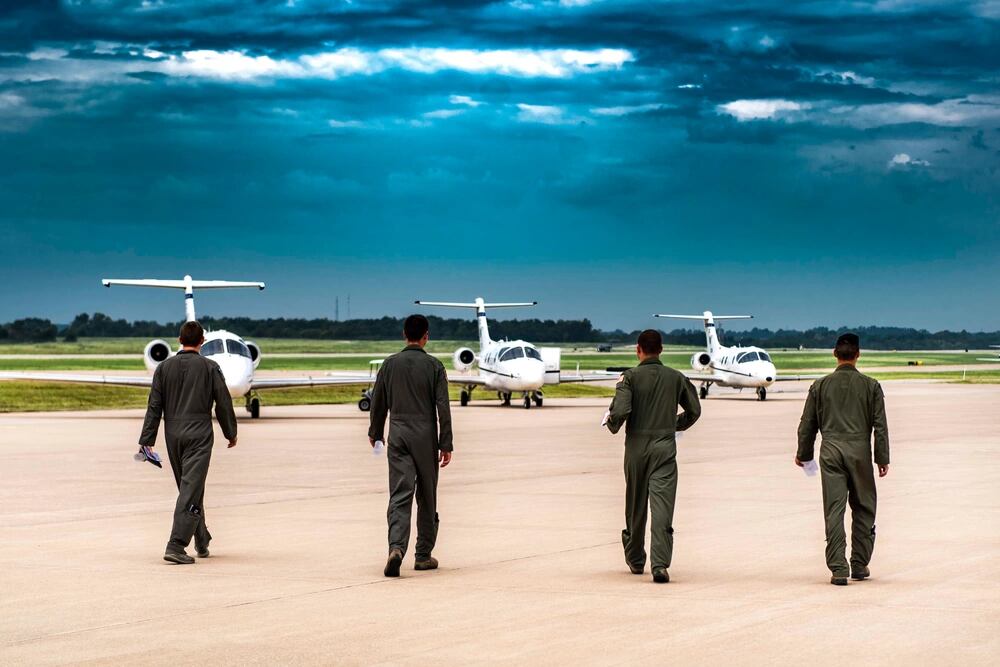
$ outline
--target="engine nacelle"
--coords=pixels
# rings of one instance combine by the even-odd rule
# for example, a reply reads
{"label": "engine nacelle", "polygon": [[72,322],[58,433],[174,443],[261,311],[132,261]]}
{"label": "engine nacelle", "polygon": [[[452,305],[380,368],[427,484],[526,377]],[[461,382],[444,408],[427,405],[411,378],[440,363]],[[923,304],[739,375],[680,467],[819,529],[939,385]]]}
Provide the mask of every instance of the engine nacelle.
{"label": "engine nacelle", "polygon": [[691,359],[691,367],[697,371],[702,371],[707,369],[711,366],[712,360],[710,354],[704,351],[702,352],[698,352],[693,355]]}
{"label": "engine nacelle", "polygon": [[469,348],[458,348],[453,355],[453,365],[456,371],[464,373],[470,370],[476,359],[476,356],[473,350]]}
{"label": "engine nacelle", "polygon": [[249,350],[253,362],[253,366],[256,370],[260,362],[261,358],[261,350],[258,344],[252,341],[244,341]]}
{"label": "engine nacelle", "polygon": [[157,339],[151,341],[146,345],[143,355],[145,365],[148,370],[153,371],[161,363],[173,355],[174,353],[169,344],[165,341]]}

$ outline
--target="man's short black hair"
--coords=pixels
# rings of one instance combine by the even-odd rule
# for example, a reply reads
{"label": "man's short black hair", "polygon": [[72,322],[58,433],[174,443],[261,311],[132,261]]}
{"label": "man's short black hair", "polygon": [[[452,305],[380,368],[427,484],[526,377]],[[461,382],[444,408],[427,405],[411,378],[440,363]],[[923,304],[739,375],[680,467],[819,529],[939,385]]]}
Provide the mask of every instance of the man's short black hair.
{"label": "man's short black hair", "polygon": [[640,333],[637,340],[637,344],[644,353],[650,355],[659,355],[663,348],[661,335],[658,330],[648,329]]}
{"label": "man's short black hair", "polygon": [[429,323],[427,318],[421,314],[412,314],[405,319],[403,328],[406,339],[410,342],[419,342],[429,330]]}
{"label": "man's short black hair", "polygon": [[834,353],[837,359],[843,361],[852,361],[858,358],[860,351],[860,340],[857,334],[851,332],[847,332],[840,335],[836,342]]}
{"label": "man's short black hair", "polygon": [[195,347],[202,343],[204,339],[204,329],[200,323],[192,320],[184,323],[180,328],[179,339],[182,345],[188,347]]}

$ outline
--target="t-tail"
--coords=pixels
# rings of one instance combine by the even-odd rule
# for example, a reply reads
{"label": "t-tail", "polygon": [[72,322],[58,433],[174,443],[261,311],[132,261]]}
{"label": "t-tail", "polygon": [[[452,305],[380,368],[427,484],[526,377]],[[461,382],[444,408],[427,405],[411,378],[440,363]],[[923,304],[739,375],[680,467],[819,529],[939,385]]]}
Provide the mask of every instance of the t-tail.
{"label": "t-tail", "polygon": [[719,340],[716,330],[715,321],[720,320],[753,319],[753,315],[715,315],[710,311],[704,311],[702,315],[654,314],[654,317],[691,320],[702,320],[705,328],[706,341],[707,349],[710,355],[714,356],[721,346]]}
{"label": "t-tail", "polygon": [[106,288],[114,285],[148,287],[179,289],[185,290],[185,305],[186,321],[192,321],[196,319],[193,295],[194,289],[247,288],[256,288],[260,290],[266,289],[264,282],[216,281],[194,280],[187,274],[182,280],[140,279],[102,279],[102,283]]}
{"label": "t-tail", "polygon": [[414,301],[417,305],[463,308],[472,308],[476,310],[480,346],[481,350],[485,349],[492,341],[489,333],[486,315],[486,308],[527,307],[537,305],[537,301],[525,302],[486,303],[481,297],[477,297],[473,303],[455,302]]}

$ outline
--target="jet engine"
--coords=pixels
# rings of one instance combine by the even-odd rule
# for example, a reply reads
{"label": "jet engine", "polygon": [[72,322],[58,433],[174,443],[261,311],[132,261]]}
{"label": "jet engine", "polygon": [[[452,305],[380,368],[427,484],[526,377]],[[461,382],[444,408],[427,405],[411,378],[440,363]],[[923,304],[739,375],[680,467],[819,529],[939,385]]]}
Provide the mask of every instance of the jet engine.
{"label": "jet engine", "polygon": [[253,366],[256,370],[260,362],[261,358],[261,349],[255,342],[251,341],[244,341],[249,350],[253,362]]}
{"label": "jet engine", "polygon": [[453,355],[453,365],[456,371],[464,373],[470,370],[477,357],[471,348],[458,348]]}
{"label": "jet engine", "polygon": [[157,366],[168,358],[174,354],[167,342],[158,339],[150,341],[146,346],[143,355],[145,365],[149,371],[153,371]]}
{"label": "jet engine", "polygon": [[708,352],[703,351],[694,354],[691,359],[691,367],[697,371],[702,371],[707,369],[711,366],[712,360],[710,355]]}

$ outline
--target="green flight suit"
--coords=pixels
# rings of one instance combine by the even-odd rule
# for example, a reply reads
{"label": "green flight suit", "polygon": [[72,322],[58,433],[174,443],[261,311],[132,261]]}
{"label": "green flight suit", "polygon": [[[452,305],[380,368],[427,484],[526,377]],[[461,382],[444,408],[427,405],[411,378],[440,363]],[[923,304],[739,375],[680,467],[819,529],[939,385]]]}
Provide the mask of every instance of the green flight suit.
{"label": "green flight suit", "polygon": [[[673,546],[673,517],[677,484],[676,447],[675,432],[689,429],[700,418],[701,408],[696,389],[682,373],[664,366],[658,358],[643,360],[638,366],[625,371],[617,385],[607,424],[610,431],[616,434],[624,424],[626,428],[624,467],[626,482],[625,528],[621,533],[627,563],[636,569],[643,568],[646,562],[645,531],[648,504],[651,514],[651,564],[653,568],[670,566]],[[678,416],[678,405],[684,410]]]}
{"label": "green flight suit", "polygon": [[410,536],[412,504],[415,494],[417,501],[417,537],[415,553],[418,560],[429,558],[435,545],[439,523],[437,509],[438,451],[453,451],[453,443],[447,374],[443,364],[436,358],[428,354],[418,345],[408,345],[404,350],[386,359],[378,373],[372,397],[369,438],[385,441],[385,424],[388,414],[390,421],[387,455],[389,466],[390,498],[387,513],[389,549],[399,549],[405,556]]}
{"label": "green flight suit", "polygon": [[197,548],[207,548],[211,537],[206,525],[203,501],[214,438],[212,422],[212,408],[214,403],[215,413],[224,435],[230,441],[237,437],[237,424],[231,397],[221,370],[217,363],[193,351],[183,350],[157,366],[152,379],[147,410],[139,445],[154,446],[162,415],[169,459],[178,489],[172,532],[165,551],[182,554],[194,536]]}
{"label": "green flight suit", "polygon": [[861,373],[852,364],[843,364],[832,373],[816,381],[810,388],[799,426],[797,457],[802,463],[814,459],[814,446],[817,432],[822,433],[822,443],[819,455],[826,530],[826,558],[828,567],[835,577],[849,577],[849,565],[845,556],[846,546],[844,516],[848,503],[852,513],[851,564],[856,570],[865,568],[870,561],[875,543],[876,487],[872,463],[872,435],[874,431],[874,462],[881,465],[889,465],[889,443],[883,390],[877,381]]}

